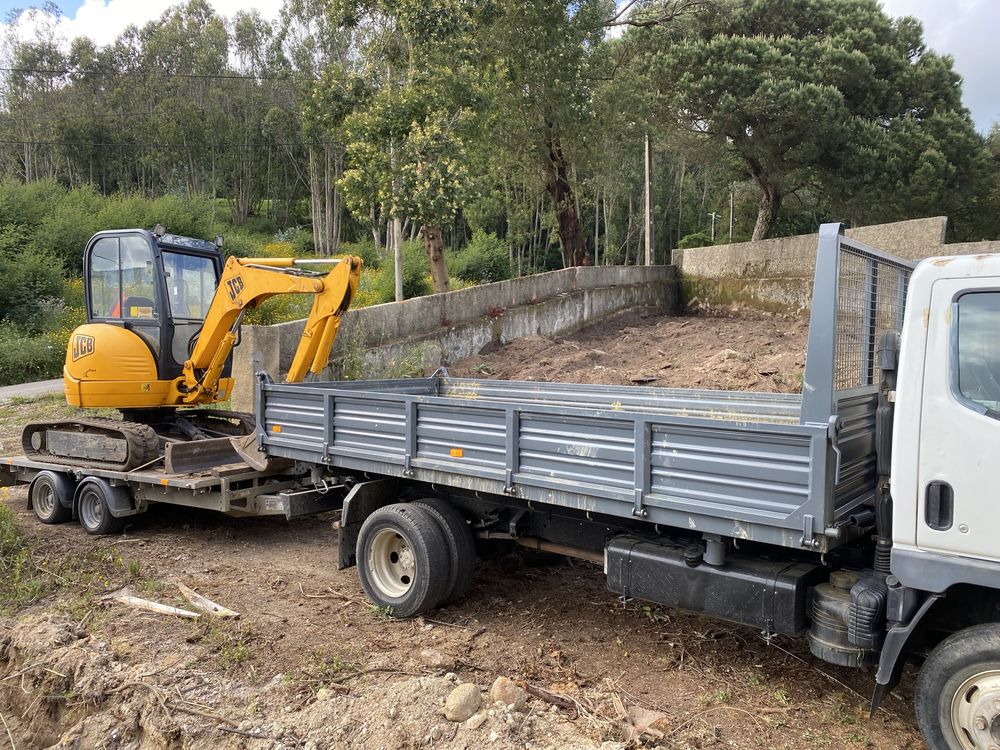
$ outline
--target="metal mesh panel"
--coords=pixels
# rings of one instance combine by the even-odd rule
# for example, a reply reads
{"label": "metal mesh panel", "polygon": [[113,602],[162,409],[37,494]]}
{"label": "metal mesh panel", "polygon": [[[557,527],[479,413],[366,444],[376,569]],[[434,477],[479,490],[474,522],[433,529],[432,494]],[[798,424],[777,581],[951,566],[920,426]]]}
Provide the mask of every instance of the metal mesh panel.
{"label": "metal mesh panel", "polygon": [[876,366],[876,350],[882,334],[887,331],[901,329],[908,282],[912,271],[910,266],[869,252],[861,246],[857,246],[842,239],[839,248],[837,303],[835,371],[834,389],[842,390],[871,385],[879,381]]}

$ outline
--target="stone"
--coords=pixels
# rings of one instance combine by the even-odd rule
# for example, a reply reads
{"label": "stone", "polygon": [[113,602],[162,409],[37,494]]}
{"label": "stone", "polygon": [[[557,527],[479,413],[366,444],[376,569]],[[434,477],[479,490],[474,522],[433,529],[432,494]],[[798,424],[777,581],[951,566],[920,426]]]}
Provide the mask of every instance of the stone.
{"label": "stone", "polygon": [[453,689],[445,701],[445,717],[449,720],[455,722],[464,722],[475,714],[480,708],[482,699],[480,689],[477,685],[470,683],[465,683]]}
{"label": "stone", "polygon": [[452,670],[455,666],[455,659],[449,655],[445,654],[437,649],[422,649],[419,653],[419,661],[426,667],[437,670]]}
{"label": "stone", "polygon": [[489,716],[484,712],[479,712],[467,720],[464,725],[471,730],[477,730],[485,723]]}
{"label": "stone", "polygon": [[316,694],[316,700],[321,701],[328,700],[334,697],[335,694],[334,691],[324,687],[319,689]]}
{"label": "stone", "polygon": [[499,676],[494,682],[490,690],[490,698],[493,703],[499,702],[516,710],[522,710],[525,706],[527,702],[527,692],[507,677]]}

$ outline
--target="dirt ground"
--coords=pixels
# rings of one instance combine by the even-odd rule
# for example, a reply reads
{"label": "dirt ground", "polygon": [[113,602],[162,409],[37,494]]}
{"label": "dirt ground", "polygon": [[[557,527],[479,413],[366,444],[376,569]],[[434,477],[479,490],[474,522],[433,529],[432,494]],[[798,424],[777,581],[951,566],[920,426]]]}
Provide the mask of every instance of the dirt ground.
{"label": "dirt ground", "polygon": [[[866,713],[873,674],[833,667],[810,657],[804,642],[780,637],[767,642],[752,629],[633,601],[621,604],[608,592],[599,567],[576,562],[544,566],[519,555],[479,563],[469,595],[425,618],[399,622],[368,606],[354,570],[337,571],[335,514],[301,520],[239,519],[169,507],[155,507],[118,537],[90,538],[75,524],[42,526],[26,508],[23,487],[2,491],[29,546],[28,566],[48,588],[40,602],[9,607],[0,629],[0,748],[158,749],[313,748],[622,748],[626,747],[776,749],[873,747],[883,750],[922,749],[911,708],[912,676],[908,676],[872,720]],[[554,342],[531,338],[451,367],[452,374],[584,381],[796,390],[803,361],[804,323],[779,317],[717,314],[673,319],[639,311]],[[238,620],[191,621],[102,602],[101,596],[127,585],[135,594],[182,607],[175,580],[242,614]],[[55,399],[0,406],[0,439],[9,453],[21,423],[64,410]],[[443,701],[458,683],[473,683],[483,688],[483,706],[470,720],[455,724],[440,714]],[[489,703],[489,686],[504,675],[530,692],[520,711]]]}

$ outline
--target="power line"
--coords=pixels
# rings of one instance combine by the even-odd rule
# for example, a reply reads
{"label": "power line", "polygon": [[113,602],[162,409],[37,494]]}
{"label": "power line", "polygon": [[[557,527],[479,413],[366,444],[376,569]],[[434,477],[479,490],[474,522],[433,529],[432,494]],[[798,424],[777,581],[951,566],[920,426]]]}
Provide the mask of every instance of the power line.
{"label": "power line", "polygon": [[[172,78],[234,80],[263,81],[286,81],[295,80],[293,75],[271,76],[257,76],[238,74],[210,74],[178,73],[154,71],[143,72],[127,71],[115,71],[35,68],[0,66],[0,71],[12,73],[45,75],[55,77],[59,77],[72,74],[77,75],[107,76],[118,77],[149,77]],[[309,82],[314,82],[319,79],[310,78],[305,80]]]}
{"label": "power line", "polygon": [[39,140],[0,139],[0,144],[4,145],[27,146],[40,146],[44,145],[53,146],[107,148],[169,148],[186,149],[191,147],[208,149],[217,148],[231,148],[235,149],[285,147],[299,147],[322,146],[322,143],[296,142],[252,142],[242,143],[238,142],[208,143],[197,144],[187,143],[125,142],[121,143]]}

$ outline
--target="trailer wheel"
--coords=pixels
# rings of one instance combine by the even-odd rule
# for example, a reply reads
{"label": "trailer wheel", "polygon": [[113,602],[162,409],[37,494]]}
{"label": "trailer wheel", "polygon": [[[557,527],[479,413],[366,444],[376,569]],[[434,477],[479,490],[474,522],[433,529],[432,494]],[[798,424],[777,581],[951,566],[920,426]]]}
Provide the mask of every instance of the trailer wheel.
{"label": "trailer wheel", "polygon": [[926,742],[931,750],[976,750],[1000,745],[1000,623],[989,623],[968,628],[953,634],[940,643],[927,658],[918,676],[915,698],[917,721]]}
{"label": "trailer wheel", "polygon": [[113,534],[119,532],[124,526],[123,519],[115,517],[110,510],[109,503],[113,490],[106,480],[95,477],[86,478],[78,485],[75,498],[77,513],[81,525],[88,534],[95,535]]}
{"label": "trailer wheel", "polygon": [[72,520],[72,511],[73,483],[69,477],[63,474],[47,470],[43,470],[36,474],[29,487],[29,503],[40,522],[47,524],[57,524]]}
{"label": "trailer wheel", "polygon": [[447,542],[437,522],[425,508],[399,503],[383,507],[370,514],[361,527],[358,540],[358,568],[360,581],[368,596],[376,606],[388,609],[394,617],[405,618],[419,614],[435,607],[447,591],[451,575]]}
{"label": "trailer wheel", "polygon": [[446,501],[434,497],[417,499],[413,504],[427,510],[437,522],[447,541],[451,565],[451,573],[448,588],[440,604],[449,604],[461,598],[471,586],[476,554],[473,535],[467,523],[459,511]]}

